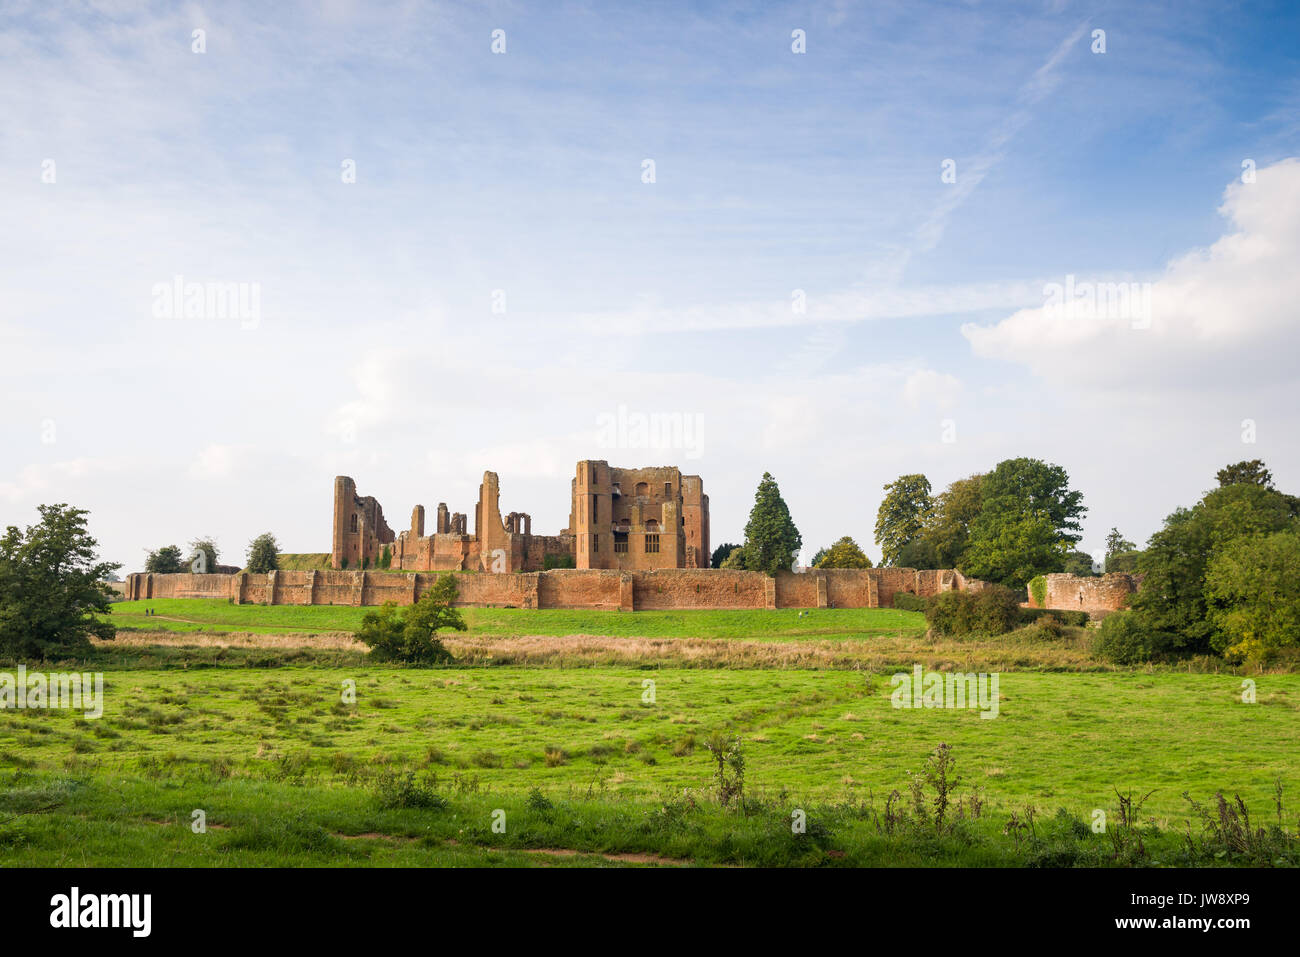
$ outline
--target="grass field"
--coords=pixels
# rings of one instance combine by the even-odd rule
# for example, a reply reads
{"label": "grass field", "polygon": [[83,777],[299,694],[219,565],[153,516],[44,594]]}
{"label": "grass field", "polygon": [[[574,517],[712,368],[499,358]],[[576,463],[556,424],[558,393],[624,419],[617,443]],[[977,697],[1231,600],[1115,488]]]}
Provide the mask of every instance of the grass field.
{"label": "grass field", "polygon": [[[1300,736],[1300,675],[1256,674],[1257,704],[1242,703],[1239,674],[1103,669],[1090,659],[1082,632],[1040,649],[1013,635],[985,643],[935,642],[918,614],[885,610],[605,613],[465,609],[472,630],[449,641],[462,663],[449,668],[421,669],[373,663],[340,632],[355,626],[364,610],[177,600],[116,605],[113,619],[130,628],[83,666],[105,672],[105,712],[97,721],[66,711],[0,711],[0,853],[12,864],[716,864],[813,864],[1240,863],[1189,841],[1202,825],[1182,792],[1211,805],[1216,791],[1240,795],[1259,823],[1275,820],[1274,792],[1300,794],[1294,747]],[[1003,659],[997,719],[981,719],[977,710],[894,709],[889,674],[918,662],[943,670]],[[719,805],[707,741],[714,731],[741,738],[745,765],[745,812]],[[944,801],[956,830],[934,827],[935,793],[914,800],[910,784],[940,743],[951,746],[960,781]],[[1147,797],[1125,850],[1086,826],[1096,808],[1118,820],[1117,793]],[[1271,863],[1300,862],[1292,841],[1265,853]],[[796,807],[808,813],[810,832],[795,840],[788,822]],[[189,828],[196,807],[212,825],[203,836]],[[490,827],[497,810],[511,823],[499,834]],[[232,645],[222,629],[241,632],[248,646]],[[355,682],[356,702],[342,700],[347,682]],[[1133,835],[1141,837],[1145,853],[1133,858]]]}
{"label": "grass field", "polygon": [[[925,631],[924,617],[919,613],[888,609],[825,609],[801,612],[797,609],[755,610],[647,611],[635,612],[545,609],[462,608],[471,635],[550,635],[598,634],[606,636],[766,640],[796,638],[800,639],[851,640],[901,633],[919,634]],[[121,628],[173,631],[244,631],[258,633],[355,631],[370,608],[347,606],[236,605],[221,599],[159,599],[115,603],[110,619]],[[152,609],[154,616],[145,616],[145,610]]]}

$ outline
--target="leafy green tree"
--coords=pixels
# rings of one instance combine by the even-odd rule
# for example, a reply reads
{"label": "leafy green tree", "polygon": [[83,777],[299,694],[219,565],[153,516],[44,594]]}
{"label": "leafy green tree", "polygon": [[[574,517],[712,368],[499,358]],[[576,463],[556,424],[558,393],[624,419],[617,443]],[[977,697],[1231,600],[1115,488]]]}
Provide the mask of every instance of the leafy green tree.
{"label": "leafy green tree", "polygon": [[1136,549],[1136,544],[1128,540],[1121,534],[1117,528],[1112,527],[1106,538],[1106,556],[1108,557],[1122,553],[1132,551]]}
{"label": "leafy green tree", "polygon": [[440,629],[449,628],[462,631],[468,629],[459,611],[452,605],[458,593],[454,574],[439,575],[433,586],[402,613],[394,603],[386,603],[379,612],[369,612],[364,617],[356,638],[371,647],[372,653],[377,659],[429,665],[449,663],[455,659],[436,635]]}
{"label": "leafy green tree", "polygon": [[1295,498],[1257,484],[1236,483],[1213,490],[1191,509],[1179,508],[1167,518],[1138,559],[1138,568],[1145,578],[1132,603],[1135,627],[1140,628],[1153,655],[1206,654],[1227,649],[1233,642],[1221,632],[1222,615],[1212,616],[1206,600],[1206,577],[1212,558],[1236,539],[1267,535],[1287,529],[1300,512],[1300,505]]}
{"label": "leafy green tree", "polygon": [[[917,563],[917,552],[905,562],[900,554],[900,565],[919,568],[959,568],[969,543],[971,525],[979,514],[983,503],[982,487],[984,475],[976,474],[967,478],[953,481],[945,491],[935,498],[931,509],[924,518],[922,540],[931,544],[934,551],[931,562]],[[930,553],[922,551],[920,557],[931,558]]]}
{"label": "leafy green tree", "polygon": [[710,563],[711,568],[717,569],[722,567],[722,562],[731,555],[731,551],[742,546],[732,543],[724,543],[715,548],[712,553]]}
{"label": "leafy green tree", "polygon": [[69,654],[89,652],[91,635],[107,640],[115,638],[115,625],[95,616],[111,612],[111,591],[104,582],[114,577],[121,565],[98,561],[98,543],[87,531],[87,511],[60,504],[39,506],[41,521],[24,532],[10,525],[0,540],[0,653],[17,658],[44,659]]}
{"label": "leafy green tree", "polygon": [[1092,556],[1085,552],[1076,550],[1070,553],[1065,557],[1063,571],[1068,574],[1084,577],[1095,575]]}
{"label": "leafy green tree", "polygon": [[1205,593],[1211,619],[1219,630],[1216,645],[1230,658],[1264,661],[1273,657],[1279,649],[1300,643],[1300,532],[1300,526],[1293,521],[1287,529],[1264,535],[1251,535],[1234,539],[1213,554],[1206,571]]}
{"label": "leafy green tree", "polygon": [[810,563],[811,567],[817,567],[821,560],[825,557],[829,550],[827,547],[820,547],[814,554]]}
{"label": "leafy green tree", "polygon": [[180,548],[174,545],[169,545],[150,552],[145,563],[145,571],[149,573],[162,574],[176,573],[185,570],[182,560],[182,554]]}
{"label": "leafy green tree", "polygon": [[195,561],[201,552],[203,556],[203,562],[198,566],[208,573],[215,573],[218,564],[219,552],[214,540],[210,537],[195,539],[189,543],[189,557],[184,570],[189,571],[193,569]]}
{"label": "leafy green tree", "polygon": [[923,535],[903,546],[897,555],[897,567],[920,569],[933,569],[953,566],[941,563],[935,543]]}
{"label": "leafy green tree", "polygon": [[1070,543],[1061,538],[1049,518],[1041,513],[1021,516],[1007,516],[996,522],[989,522],[974,535],[959,569],[966,575],[1015,588],[1022,587],[1038,574],[1062,571]]}
{"label": "leafy green tree", "polygon": [[265,573],[278,570],[279,566],[279,554],[280,550],[276,539],[272,533],[267,532],[260,535],[251,541],[248,547],[246,570],[252,573]]}
{"label": "leafy green tree", "polygon": [[730,554],[724,559],[719,567],[728,570],[745,570],[745,548],[737,546],[733,548]]}
{"label": "leafy green tree", "polygon": [[1235,463],[1227,466],[1215,473],[1220,489],[1235,484],[1245,484],[1256,485],[1269,489],[1273,489],[1273,481],[1271,471],[1265,467],[1263,460],[1257,459]]}
{"label": "leafy green tree", "polygon": [[778,571],[791,569],[802,543],[801,536],[791,518],[788,507],[781,496],[776,480],[765,471],[756,491],[755,502],[745,529],[744,561],[747,569],[773,575]]}
{"label": "leafy green tree", "polygon": [[1138,550],[1133,550],[1110,555],[1105,560],[1105,573],[1126,573],[1131,575],[1137,573],[1142,552]]}
{"label": "leafy green tree", "polygon": [[1088,510],[1082,503],[1082,493],[1069,489],[1069,478],[1064,468],[1028,457],[1000,461],[993,471],[983,477],[981,485],[982,502],[978,516],[971,522],[969,545],[959,566],[963,573],[1018,589],[1037,574],[1062,571],[1066,557],[1080,540],[1081,518]]}
{"label": "leafy green tree", "polygon": [[1125,538],[1116,527],[1112,527],[1106,538],[1106,552],[1104,567],[1106,573],[1123,572],[1131,574],[1137,572],[1137,563],[1139,552],[1135,543]]}
{"label": "leafy green tree", "polygon": [[814,567],[827,569],[846,568],[868,568],[873,567],[871,561],[850,536],[844,536],[835,542],[820,560],[814,563]]}
{"label": "leafy green tree", "polygon": [[931,485],[927,477],[920,473],[904,475],[884,486],[886,494],[879,507],[875,527],[875,540],[882,548],[882,565],[897,565],[900,549],[921,536],[923,518],[932,507]]}

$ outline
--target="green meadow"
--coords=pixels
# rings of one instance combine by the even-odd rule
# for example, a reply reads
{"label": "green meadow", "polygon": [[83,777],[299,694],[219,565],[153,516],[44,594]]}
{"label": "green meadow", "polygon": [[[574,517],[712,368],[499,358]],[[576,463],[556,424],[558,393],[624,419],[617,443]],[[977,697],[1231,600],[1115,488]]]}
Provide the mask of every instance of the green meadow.
{"label": "green meadow", "polygon": [[[560,636],[586,634],[621,637],[684,637],[759,640],[782,638],[858,639],[899,633],[922,634],[926,628],[923,614],[891,609],[827,609],[746,610],[645,611],[635,612],[548,609],[462,608],[461,612],[470,630],[467,634]],[[234,630],[261,633],[355,631],[370,608],[350,606],[237,605],[221,599],[157,599],[114,603],[110,619],[122,629],[225,632]]]}
{"label": "green meadow", "polygon": [[[1081,628],[1048,648],[1032,629],[971,650],[930,639],[918,614],[887,610],[592,613],[467,608],[460,664],[427,669],[375,663],[352,644],[315,645],[323,633],[356,628],[364,608],[238,606],[216,601],[174,600],[116,604],[120,640],[98,647],[90,659],[46,667],[104,672],[104,712],[98,719],[67,710],[0,710],[0,860],[11,865],[725,865],[931,865],[1048,866],[1292,864],[1300,862],[1293,802],[1300,793],[1300,674],[1253,674],[1255,703],[1244,702],[1242,675],[1174,669],[1105,670],[1088,659],[1089,636]],[[894,708],[890,669],[971,670],[986,658],[1001,661],[996,718],[982,718],[980,709]],[[524,667],[499,652],[529,642],[567,649],[587,635],[634,655],[630,664],[550,657]],[[741,667],[665,665],[646,649],[704,648],[770,651]],[[725,797],[709,743],[740,742],[742,797]],[[1215,801],[1220,790],[1252,815],[1244,845]],[[831,649],[815,668],[787,656],[804,648]],[[226,631],[244,633],[252,647],[214,645]],[[935,754],[943,744],[956,764],[935,774]],[[1092,829],[1100,810],[1110,822],[1103,833]],[[197,809],[207,829],[192,829]]]}

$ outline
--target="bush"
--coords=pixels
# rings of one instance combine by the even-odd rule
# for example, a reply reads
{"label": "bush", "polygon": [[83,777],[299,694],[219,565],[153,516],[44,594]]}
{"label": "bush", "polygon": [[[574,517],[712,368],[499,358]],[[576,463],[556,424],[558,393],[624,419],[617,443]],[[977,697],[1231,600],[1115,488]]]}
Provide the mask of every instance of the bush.
{"label": "bush", "polygon": [[1003,634],[1015,628],[1020,622],[1019,598],[1015,591],[1001,586],[991,586],[977,592],[947,591],[931,597],[926,604],[927,623],[938,633],[950,637],[959,637],[972,634],[991,635]]}
{"label": "bush", "polygon": [[973,593],[973,631],[992,636],[1012,631],[1019,623],[1020,598],[1017,592],[1009,588],[994,585]]}
{"label": "bush", "polygon": [[1019,622],[1023,625],[1032,624],[1045,617],[1050,617],[1055,619],[1062,625],[1074,627],[1085,627],[1091,619],[1087,611],[1047,609],[1020,607],[1018,611]]}
{"label": "bush", "polygon": [[572,554],[548,553],[543,555],[543,570],[560,569],[572,569],[576,567],[575,557]]}
{"label": "bush", "polygon": [[971,593],[956,591],[946,591],[933,596],[928,600],[925,613],[927,622],[936,633],[947,636],[959,636],[969,634],[972,627],[973,602]]}
{"label": "bush", "polygon": [[411,771],[400,773],[390,770],[383,770],[375,782],[375,790],[379,806],[384,809],[420,809],[439,810],[447,807],[447,801],[436,793],[435,787],[436,777],[426,776],[424,780],[417,780],[415,773]]}
{"label": "bush", "polygon": [[402,614],[393,602],[386,603],[379,613],[371,612],[364,617],[357,638],[371,647],[372,653],[377,659],[422,664],[449,664],[454,658],[436,635],[438,629],[448,627],[463,631],[467,628],[460,613],[450,605],[458,591],[453,575],[441,575],[432,588]]}
{"label": "bush", "polygon": [[1176,635],[1151,630],[1143,625],[1138,614],[1132,611],[1119,611],[1109,615],[1102,620],[1093,650],[1098,656],[1117,664],[1136,664],[1164,657],[1175,648]]}
{"label": "bush", "polygon": [[892,599],[893,607],[898,609],[925,613],[929,600],[908,592],[895,592]]}

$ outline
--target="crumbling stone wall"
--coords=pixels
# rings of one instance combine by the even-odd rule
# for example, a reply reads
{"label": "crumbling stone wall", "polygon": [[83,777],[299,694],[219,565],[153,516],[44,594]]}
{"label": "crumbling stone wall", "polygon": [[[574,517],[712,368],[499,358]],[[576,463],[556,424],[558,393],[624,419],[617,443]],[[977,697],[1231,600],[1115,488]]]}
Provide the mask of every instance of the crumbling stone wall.
{"label": "crumbling stone wall", "polygon": [[1140,584],[1140,576],[1117,572],[1100,576],[1078,576],[1060,573],[1045,575],[1046,587],[1045,601],[1041,606],[1036,604],[1031,591],[1028,604],[1032,607],[1093,612],[1110,612],[1126,607],[1131,594],[1137,591]]}

